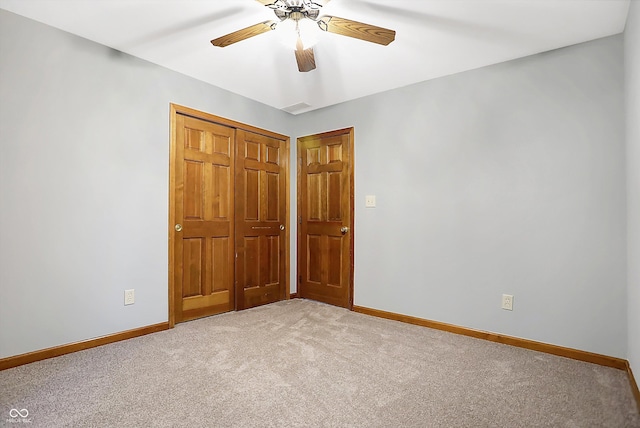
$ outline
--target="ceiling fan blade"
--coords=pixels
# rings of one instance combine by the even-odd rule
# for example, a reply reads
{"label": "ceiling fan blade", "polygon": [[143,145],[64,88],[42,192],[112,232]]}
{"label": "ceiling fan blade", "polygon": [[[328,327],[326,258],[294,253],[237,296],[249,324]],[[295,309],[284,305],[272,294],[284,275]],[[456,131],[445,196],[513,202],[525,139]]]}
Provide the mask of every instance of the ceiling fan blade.
{"label": "ceiling fan blade", "polygon": [[302,41],[299,37],[298,39],[295,54],[298,66],[299,72],[307,72],[315,69],[316,67],[315,61],[314,52],[312,47],[305,49],[303,47]]}
{"label": "ceiling fan blade", "polygon": [[309,48],[304,50],[296,50],[295,53],[299,71],[302,72],[307,72],[316,69],[316,67],[313,48]]}
{"label": "ceiling fan blade", "polygon": [[214,46],[225,47],[230,45],[241,41],[264,33],[272,30],[273,21],[267,21],[260,23],[231,33],[210,41]]}
{"label": "ceiling fan blade", "polygon": [[383,45],[387,45],[394,41],[396,32],[392,30],[333,16],[324,16],[318,20],[319,27],[324,31],[358,39]]}

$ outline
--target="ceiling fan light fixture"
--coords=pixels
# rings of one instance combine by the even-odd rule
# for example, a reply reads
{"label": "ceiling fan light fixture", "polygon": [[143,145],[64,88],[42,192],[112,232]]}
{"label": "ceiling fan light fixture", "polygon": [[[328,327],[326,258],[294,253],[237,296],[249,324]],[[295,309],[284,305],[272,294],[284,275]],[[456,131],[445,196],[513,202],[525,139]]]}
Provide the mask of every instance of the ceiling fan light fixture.
{"label": "ceiling fan light fixture", "polygon": [[319,30],[315,22],[305,18],[298,21],[290,19],[277,23],[276,31],[282,44],[291,49],[295,50],[297,47],[298,38],[302,39],[303,48],[307,49],[314,46],[318,41]]}
{"label": "ceiling fan light fixture", "polygon": [[305,49],[312,47],[317,44],[319,35],[318,28],[315,22],[309,19],[304,19],[298,22],[299,35],[302,40]]}

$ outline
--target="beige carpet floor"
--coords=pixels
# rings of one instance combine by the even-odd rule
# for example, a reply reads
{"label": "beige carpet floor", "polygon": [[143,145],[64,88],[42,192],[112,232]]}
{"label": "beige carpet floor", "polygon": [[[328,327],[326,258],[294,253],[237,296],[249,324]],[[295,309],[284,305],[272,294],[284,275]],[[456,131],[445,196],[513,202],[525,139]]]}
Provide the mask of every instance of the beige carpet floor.
{"label": "beige carpet floor", "polygon": [[27,409],[31,427],[48,427],[382,427],[640,427],[640,417],[624,371],[377,318],[310,301],[291,300],[245,311],[220,315],[178,325],[175,329],[39,362],[0,372],[0,426],[22,426],[9,416],[10,409]]}

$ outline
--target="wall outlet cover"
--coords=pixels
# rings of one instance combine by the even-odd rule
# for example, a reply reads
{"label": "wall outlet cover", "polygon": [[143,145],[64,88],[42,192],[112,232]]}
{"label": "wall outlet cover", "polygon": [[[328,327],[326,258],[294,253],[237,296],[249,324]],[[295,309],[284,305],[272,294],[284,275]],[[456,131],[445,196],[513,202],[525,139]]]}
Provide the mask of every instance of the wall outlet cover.
{"label": "wall outlet cover", "polygon": [[125,290],[124,297],[124,305],[131,305],[135,303],[135,290],[133,289],[128,289],[130,290]]}
{"label": "wall outlet cover", "polygon": [[502,297],[502,309],[512,311],[513,309],[513,295],[503,294]]}

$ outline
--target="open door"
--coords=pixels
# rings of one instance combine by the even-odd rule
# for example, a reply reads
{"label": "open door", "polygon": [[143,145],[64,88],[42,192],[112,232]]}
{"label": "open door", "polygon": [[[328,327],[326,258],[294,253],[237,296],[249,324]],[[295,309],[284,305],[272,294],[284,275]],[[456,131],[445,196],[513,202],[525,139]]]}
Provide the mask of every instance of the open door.
{"label": "open door", "polygon": [[353,273],[354,245],[353,240],[354,218],[354,169],[353,165],[354,135],[353,127],[341,130],[299,138],[297,143],[298,169],[298,293],[300,297],[321,301],[326,303],[351,309],[353,305]]}

